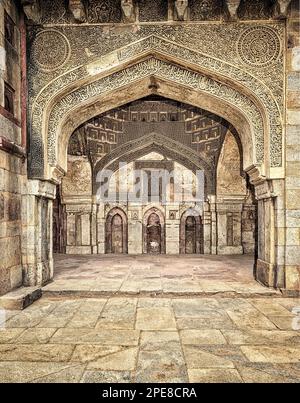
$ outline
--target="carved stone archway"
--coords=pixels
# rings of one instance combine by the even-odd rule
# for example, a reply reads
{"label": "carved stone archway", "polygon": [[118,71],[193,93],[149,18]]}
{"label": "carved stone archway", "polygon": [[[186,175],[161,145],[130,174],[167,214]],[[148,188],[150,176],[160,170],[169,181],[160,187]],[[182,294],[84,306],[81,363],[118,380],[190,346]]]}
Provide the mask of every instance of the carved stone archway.
{"label": "carved stone archway", "polygon": [[[156,91],[163,95],[201,107],[222,116],[235,126],[241,135],[244,147],[247,151],[244,156],[245,168],[254,165],[263,165],[260,172],[270,177],[272,171],[274,175],[282,165],[282,119],[279,105],[272,92],[267,86],[244,69],[199,52],[155,35],[151,35],[136,42],[128,44],[122,49],[115,51],[91,65],[84,65],[62,75],[48,84],[36,98],[31,116],[32,126],[32,139],[35,144],[30,164],[32,176],[50,178],[57,174],[57,167],[65,169],[65,151],[68,140],[73,130],[83,123],[96,115],[130,101],[141,97],[141,92],[147,95]],[[267,31],[278,44],[279,39],[271,28],[260,27],[262,32]],[[109,95],[118,90],[118,104]],[[170,83],[176,86],[175,93],[171,96]],[[160,85],[153,85],[153,78],[164,83]],[[142,81],[146,82],[146,88],[134,88],[142,85]],[[244,36],[249,32],[245,29]],[[196,96],[191,96],[194,91]]]}
{"label": "carved stone archway", "polygon": [[[32,117],[32,137],[43,136],[37,140],[32,152],[37,154],[35,158],[31,157],[30,168],[32,175],[47,178],[55,177],[56,170],[66,170],[66,149],[69,138],[74,130],[84,122],[108,110],[126,103],[154,93],[190,104],[210,111],[228,120],[240,133],[242,143],[247,150],[244,154],[245,168],[253,165],[262,165],[264,171],[270,168],[270,156],[264,152],[269,135],[268,117],[265,109],[261,102],[254,94],[250,94],[248,89],[241,90],[240,86],[232,80],[224,79],[220,76],[217,81],[208,74],[201,73],[197,70],[191,70],[171,60],[167,61],[153,55],[126,67],[121,66],[119,71],[114,71],[107,75],[89,77],[89,82],[78,82],[74,91],[74,82],[71,88],[67,86],[56,94],[45,108],[43,122],[36,115],[37,109],[41,114],[40,105],[36,105]],[[118,91],[118,100],[116,103],[115,91]]]}
{"label": "carved stone archway", "polygon": [[[29,161],[30,178],[47,180],[55,183],[59,182],[67,168],[67,147],[70,136],[80,125],[100,114],[135,100],[154,94],[189,104],[209,111],[227,120],[239,134],[243,151],[243,168],[256,188],[258,197],[269,200],[270,216],[275,215],[272,197],[276,197],[276,190],[272,185],[271,180],[281,178],[283,174],[282,154],[283,136],[282,101],[265,82],[238,65],[236,60],[231,64],[168,40],[151,36],[127,45],[99,59],[71,70],[54,79],[41,90],[32,107],[30,140],[32,145]],[[263,244],[264,252],[269,249],[272,253],[260,253],[261,261],[258,272],[264,273],[256,278],[269,285],[274,285],[277,257],[274,252],[276,235],[274,228],[276,220],[271,221],[272,230],[264,235],[268,241],[272,237],[270,245]],[[265,27],[260,27],[261,32],[273,33],[277,43],[276,33]],[[249,32],[248,28],[244,27],[243,40]],[[265,206],[261,203],[262,214],[266,213]],[[276,54],[279,59],[280,50],[276,49]]]}

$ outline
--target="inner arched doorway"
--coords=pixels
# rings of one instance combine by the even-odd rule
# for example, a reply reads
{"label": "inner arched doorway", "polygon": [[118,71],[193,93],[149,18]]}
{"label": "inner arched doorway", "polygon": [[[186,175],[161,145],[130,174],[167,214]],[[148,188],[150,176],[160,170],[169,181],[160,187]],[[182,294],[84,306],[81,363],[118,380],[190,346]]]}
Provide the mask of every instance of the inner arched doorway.
{"label": "inner arched doorway", "polygon": [[147,236],[147,253],[150,254],[161,254],[162,242],[162,230],[159,217],[156,213],[152,213],[148,218],[147,227],[146,232],[147,230],[146,238]]}
{"label": "inner arched doorway", "polygon": [[144,231],[143,240],[144,240],[143,245],[143,254],[157,255],[165,253],[165,232],[164,217],[162,212],[155,208],[152,208],[146,212],[144,216],[143,225],[143,233]]}
{"label": "inner arched doorway", "polygon": [[203,224],[202,219],[200,215],[191,214],[190,212],[187,212],[182,215],[180,226],[180,254],[203,254],[204,252]]}
{"label": "inner arched doorway", "polygon": [[116,208],[111,210],[108,215],[106,221],[105,246],[105,250],[106,254],[127,254],[127,245],[128,241],[127,230],[127,217],[125,213],[120,209]]}

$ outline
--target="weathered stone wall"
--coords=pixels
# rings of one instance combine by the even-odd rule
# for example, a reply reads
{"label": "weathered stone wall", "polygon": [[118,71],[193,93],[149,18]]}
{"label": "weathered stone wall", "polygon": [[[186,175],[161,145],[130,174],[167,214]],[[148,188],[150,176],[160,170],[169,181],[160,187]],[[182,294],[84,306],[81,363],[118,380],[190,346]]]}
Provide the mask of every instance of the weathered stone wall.
{"label": "weathered stone wall", "polygon": [[285,183],[286,197],[286,221],[285,219],[286,232],[285,237],[283,230],[280,234],[280,241],[282,246],[287,245],[285,246],[286,266],[286,276],[285,280],[287,289],[296,289],[300,290],[300,19],[300,4],[297,0],[293,0],[290,7],[290,16],[287,22],[287,27],[288,47],[286,55],[286,78],[287,82],[286,93],[286,111],[287,115],[286,136],[286,179]]}
{"label": "weathered stone wall", "polygon": [[24,163],[19,158],[0,150],[0,294],[4,294],[12,289],[22,285],[21,245],[22,218],[21,211],[21,195],[22,187],[26,179]]}
{"label": "weathered stone wall", "polygon": [[[22,189],[26,182],[26,162],[21,158],[23,154],[21,132],[21,104],[20,91],[21,87],[20,46],[20,29],[19,16],[13,1],[5,0],[0,2],[0,295],[4,294],[13,289],[22,285],[22,228],[23,217],[21,208],[22,200]],[[9,87],[14,91],[13,100],[13,110],[8,110],[5,86]],[[11,41],[8,40],[7,21],[11,24]]]}

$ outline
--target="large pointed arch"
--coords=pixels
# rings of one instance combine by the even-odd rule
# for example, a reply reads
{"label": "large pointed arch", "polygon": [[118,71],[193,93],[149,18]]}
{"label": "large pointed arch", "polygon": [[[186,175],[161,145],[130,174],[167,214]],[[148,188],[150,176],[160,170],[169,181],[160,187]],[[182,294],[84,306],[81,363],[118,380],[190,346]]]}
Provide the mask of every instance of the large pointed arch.
{"label": "large pointed arch", "polygon": [[[54,177],[58,167],[62,172],[66,167],[66,147],[71,133],[81,124],[99,114],[113,108],[155,92],[163,96],[188,103],[210,111],[227,119],[239,131],[244,149],[244,169],[254,165],[262,165],[261,173],[267,172],[270,167],[270,135],[276,125],[277,135],[281,124],[280,111],[275,113],[276,103],[266,86],[250,75],[243,71],[226,63],[172,43],[169,47],[167,41],[152,36],[115,52],[115,58],[108,57],[109,63],[96,63],[78,68],[57,79],[43,90],[37,98],[32,115],[32,139],[34,146],[30,161],[31,175],[48,179]],[[154,77],[158,83],[158,88],[152,85]],[[272,104],[273,116],[269,115]],[[117,90],[119,99],[114,96]]]}

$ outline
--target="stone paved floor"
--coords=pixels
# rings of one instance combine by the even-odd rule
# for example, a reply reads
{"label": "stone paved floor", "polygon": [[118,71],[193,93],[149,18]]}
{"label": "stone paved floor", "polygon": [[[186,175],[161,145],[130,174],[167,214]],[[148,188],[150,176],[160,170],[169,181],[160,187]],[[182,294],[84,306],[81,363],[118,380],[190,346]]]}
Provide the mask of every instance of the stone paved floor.
{"label": "stone paved floor", "polygon": [[123,256],[103,255],[84,256],[56,255],[55,260],[55,282],[45,287],[43,291],[49,295],[64,294],[74,294],[78,293],[82,296],[96,296],[116,294],[123,296],[144,294],[170,296],[175,295],[204,296],[219,293],[229,297],[237,295],[243,296],[264,295],[276,295],[276,292],[259,285],[253,278],[253,256],[205,256],[201,255],[155,256],[144,255],[134,256]]}
{"label": "stone paved floor", "polygon": [[253,298],[226,298],[218,296],[214,297],[141,298],[129,297],[59,299],[44,297],[22,312],[6,312],[7,316],[0,315],[0,382],[188,382],[300,382],[300,330],[300,318],[297,319],[295,308],[300,307],[300,300],[275,297]]}

